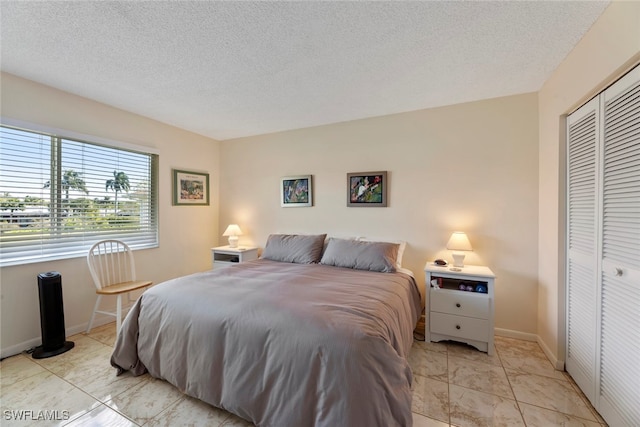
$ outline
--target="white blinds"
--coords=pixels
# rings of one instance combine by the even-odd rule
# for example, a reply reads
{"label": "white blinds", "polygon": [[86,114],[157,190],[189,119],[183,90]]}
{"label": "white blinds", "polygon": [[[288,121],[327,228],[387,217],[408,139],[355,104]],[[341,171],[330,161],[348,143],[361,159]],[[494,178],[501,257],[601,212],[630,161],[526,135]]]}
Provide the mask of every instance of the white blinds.
{"label": "white blinds", "polygon": [[0,128],[0,266],[84,256],[92,244],[104,238],[116,238],[124,241],[134,249],[158,246],[157,196],[156,183],[158,155],[111,147],[5,126]]}

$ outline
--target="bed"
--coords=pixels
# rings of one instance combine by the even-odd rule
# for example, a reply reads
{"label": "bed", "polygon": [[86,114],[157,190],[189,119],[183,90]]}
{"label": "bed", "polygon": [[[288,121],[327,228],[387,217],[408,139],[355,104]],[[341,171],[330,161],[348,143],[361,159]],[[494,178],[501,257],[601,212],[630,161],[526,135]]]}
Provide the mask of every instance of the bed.
{"label": "bed", "polygon": [[398,245],[387,243],[382,250],[369,241],[366,245],[345,239],[329,239],[328,245],[324,245],[324,235],[317,235],[310,253],[309,236],[271,235],[261,258],[225,268],[173,279],[148,289],[136,302],[123,322],[111,359],[119,374],[128,370],[137,376],[146,373],[167,381],[188,395],[229,411],[260,426],[412,426],[411,393],[412,374],[407,359],[413,339],[413,331],[420,312],[420,295],[413,276],[398,266]]}

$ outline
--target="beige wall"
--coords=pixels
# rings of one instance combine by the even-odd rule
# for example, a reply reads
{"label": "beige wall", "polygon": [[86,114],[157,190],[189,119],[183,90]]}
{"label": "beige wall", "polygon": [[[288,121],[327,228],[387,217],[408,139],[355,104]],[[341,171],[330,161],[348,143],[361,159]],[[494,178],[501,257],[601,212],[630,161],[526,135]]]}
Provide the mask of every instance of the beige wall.
{"label": "beige wall", "polygon": [[[219,187],[218,142],[204,137],[11,75],[3,73],[1,77],[1,115],[5,117],[153,148],[159,152],[159,188],[160,248],[135,252],[139,278],[149,278],[156,282],[210,268],[210,248],[218,242],[218,191]],[[95,291],[84,258],[0,268],[1,292],[1,355],[26,349],[25,345],[39,345],[40,325],[37,280],[38,273],[53,270],[60,271],[63,278],[65,324],[68,330],[78,331],[86,327],[95,301]],[[173,207],[171,197],[171,168],[177,168],[210,172],[212,205],[206,207]]]}
{"label": "beige wall", "polygon": [[[538,336],[547,353],[561,364],[564,357],[564,154],[562,118],[640,60],[640,2],[613,2],[574,50],[546,82],[540,92],[243,139],[221,143],[123,111],[3,73],[1,81],[2,116],[155,148],[160,152],[160,248],[135,252],[140,275],[157,281],[209,268],[209,246],[227,243],[220,235],[227,223],[238,222],[246,233],[240,243],[262,246],[270,232],[326,232],[332,235],[400,239],[408,241],[404,265],[414,271],[420,284],[424,284],[422,269],[427,259],[450,256],[444,247],[451,231],[461,229],[468,233],[475,251],[467,256],[467,263],[490,265],[498,277],[496,287],[496,328],[524,336]],[[58,270],[63,274],[66,328],[79,331],[87,322],[95,296],[83,258],[0,269],[1,355],[26,343],[34,346],[40,334],[36,277],[41,271]],[[346,208],[346,172],[388,170],[390,189],[389,208]],[[211,207],[171,207],[171,168],[202,170],[211,173]],[[296,174],[314,174],[314,208],[283,208],[279,207],[278,178]]]}
{"label": "beige wall", "polygon": [[564,359],[565,321],[564,260],[565,160],[564,130],[563,117],[610,84],[634,63],[640,60],[640,2],[613,2],[570,54],[547,81],[539,92],[539,131],[540,137],[539,168],[539,259],[538,328],[537,332],[544,346],[559,360],[558,368]]}
{"label": "beige wall", "polygon": [[[413,270],[420,283],[424,284],[423,269],[426,261],[439,257],[452,258],[444,248],[452,230],[467,231],[475,250],[467,256],[468,264],[488,264],[496,274],[496,327],[531,334],[536,333],[537,299],[538,148],[536,94],[521,95],[273,134],[221,142],[220,228],[236,221],[247,235],[241,237],[241,243],[263,246],[269,234],[275,232],[325,233],[341,236],[359,236],[405,240],[408,244],[403,265]],[[346,208],[346,173],[352,172],[377,171],[388,170],[390,184],[389,208]],[[280,208],[279,179],[284,175],[313,174],[314,206],[309,208]]]}

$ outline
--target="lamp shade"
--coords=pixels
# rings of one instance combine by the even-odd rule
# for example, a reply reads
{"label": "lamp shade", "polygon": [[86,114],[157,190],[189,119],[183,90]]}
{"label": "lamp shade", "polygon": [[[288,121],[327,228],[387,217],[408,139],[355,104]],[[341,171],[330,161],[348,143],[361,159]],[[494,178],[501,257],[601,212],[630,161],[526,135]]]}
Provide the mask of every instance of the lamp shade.
{"label": "lamp shade", "polygon": [[[454,232],[451,236],[446,246],[448,250],[457,251],[472,251],[472,247],[470,242],[468,238],[464,232]],[[464,267],[464,260],[465,256],[464,253],[459,253],[453,252],[452,256],[454,260],[454,268],[458,269]]]}
{"label": "lamp shade", "polygon": [[223,236],[228,236],[229,246],[231,248],[237,248],[238,244],[238,236],[243,234],[240,228],[237,224],[230,224],[226,229],[223,234]]}
{"label": "lamp shade", "polygon": [[446,248],[450,250],[463,251],[471,251],[473,250],[470,242],[467,236],[464,232],[454,232],[451,236],[446,246]]}
{"label": "lamp shade", "polygon": [[240,228],[237,224],[230,224],[226,229],[223,234],[223,236],[238,236],[243,234],[241,229]]}

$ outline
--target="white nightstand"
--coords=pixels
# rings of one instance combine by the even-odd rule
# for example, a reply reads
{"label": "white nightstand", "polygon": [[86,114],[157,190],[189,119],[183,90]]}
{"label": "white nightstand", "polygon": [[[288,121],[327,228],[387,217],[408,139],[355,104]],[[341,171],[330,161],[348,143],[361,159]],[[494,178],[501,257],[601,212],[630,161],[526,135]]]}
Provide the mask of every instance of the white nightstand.
{"label": "white nightstand", "polygon": [[[489,268],[484,266],[466,266],[459,271],[452,271],[449,266],[441,267],[429,262],[425,265],[426,305],[428,324],[425,330],[425,338],[427,342],[433,341],[452,340],[466,343],[492,355],[494,339],[494,286],[495,276]],[[460,286],[473,287],[473,291],[460,290]],[[486,292],[477,292],[482,286]],[[431,280],[435,280],[436,286],[432,285]]]}
{"label": "white nightstand", "polygon": [[224,267],[248,261],[258,259],[258,247],[246,247],[240,246],[236,248],[231,248],[228,246],[223,246],[219,247],[211,248],[212,262],[212,269]]}

